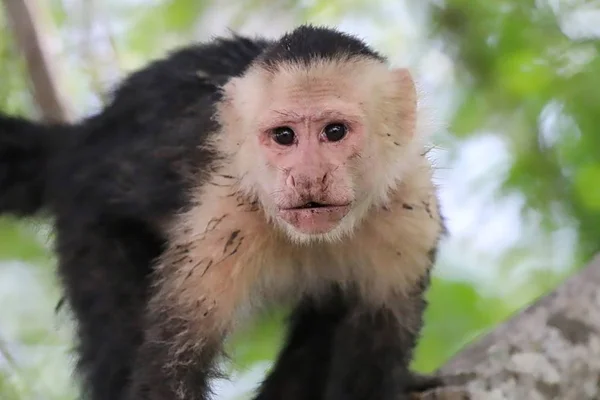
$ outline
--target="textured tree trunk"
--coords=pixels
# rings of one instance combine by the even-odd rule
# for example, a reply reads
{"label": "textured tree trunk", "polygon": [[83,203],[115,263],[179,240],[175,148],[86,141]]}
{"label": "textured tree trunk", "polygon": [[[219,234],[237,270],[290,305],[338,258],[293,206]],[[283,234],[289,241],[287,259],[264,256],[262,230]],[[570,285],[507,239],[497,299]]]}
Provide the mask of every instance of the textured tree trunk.
{"label": "textured tree trunk", "polygon": [[600,398],[600,257],[598,255],[588,266],[569,279],[553,292],[542,298],[461,351],[437,372],[446,377],[452,386],[422,394],[416,398],[420,400],[448,400],[469,399],[504,400],[596,400]]}
{"label": "textured tree trunk", "polygon": [[55,70],[49,54],[47,43],[48,38],[47,31],[48,25],[38,4],[33,0],[3,0],[6,16],[20,50],[25,59],[32,85],[34,98],[42,115],[43,119],[49,122],[61,122],[69,119],[70,113],[67,104],[61,96]]}

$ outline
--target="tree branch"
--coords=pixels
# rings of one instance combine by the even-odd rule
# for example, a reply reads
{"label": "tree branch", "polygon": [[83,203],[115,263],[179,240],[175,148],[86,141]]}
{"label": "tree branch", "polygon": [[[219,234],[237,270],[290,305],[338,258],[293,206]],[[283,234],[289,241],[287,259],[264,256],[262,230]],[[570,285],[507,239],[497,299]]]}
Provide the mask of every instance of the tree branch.
{"label": "tree branch", "polygon": [[550,399],[571,400],[591,400],[600,398],[600,256],[597,256],[588,266],[569,279],[553,292],[542,298],[477,341],[467,346],[437,372],[446,377],[451,386],[422,394],[417,399],[424,400],[487,399],[494,400],[546,400]]}
{"label": "tree branch", "polygon": [[61,97],[57,86],[55,72],[48,53],[48,46],[44,39],[48,36],[43,34],[42,23],[43,19],[40,11],[33,0],[3,0],[8,20],[22,54],[24,55],[32,84],[35,100],[42,114],[44,120],[51,122],[60,122],[70,119],[70,114],[65,102]]}

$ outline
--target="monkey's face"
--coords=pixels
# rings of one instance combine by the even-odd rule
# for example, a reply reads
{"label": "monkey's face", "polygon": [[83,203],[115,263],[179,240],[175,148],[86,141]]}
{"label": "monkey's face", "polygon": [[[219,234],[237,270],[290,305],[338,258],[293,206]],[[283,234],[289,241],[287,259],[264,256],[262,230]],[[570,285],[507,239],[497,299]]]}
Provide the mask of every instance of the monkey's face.
{"label": "monkey's face", "polygon": [[275,217],[299,233],[304,235],[325,234],[334,230],[350,212],[356,200],[355,170],[358,165],[352,160],[360,156],[365,140],[365,125],[360,111],[352,104],[337,100],[325,89],[321,90],[287,92],[261,117],[258,140],[268,179],[260,181],[264,202],[268,202]]}
{"label": "monkey's face", "polygon": [[231,144],[238,176],[242,176],[241,185],[244,191],[257,197],[269,218],[283,228],[294,241],[335,240],[352,232],[371,206],[386,197],[389,187],[388,176],[395,176],[392,158],[401,158],[401,154],[391,144],[400,140],[389,126],[394,123],[394,117],[383,115],[389,107],[389,99],[384,98],[389,70],[369,63],[329,63],[309,67],[294,65],[283,67],[276,71],[251,71],[244,77],[232,81],[226,88],[229,100],[221,111],[221,118],[228,127],[223,140]]}

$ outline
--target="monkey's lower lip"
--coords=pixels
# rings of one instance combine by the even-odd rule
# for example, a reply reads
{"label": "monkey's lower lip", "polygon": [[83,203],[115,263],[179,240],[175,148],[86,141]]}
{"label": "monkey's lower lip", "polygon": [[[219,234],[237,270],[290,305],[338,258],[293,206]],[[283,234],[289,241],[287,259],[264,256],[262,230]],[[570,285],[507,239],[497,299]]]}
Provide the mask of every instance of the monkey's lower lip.
{"label": "monkey's lower lip", "polygon": [[280,217],[287,222],[303,233],[312,234],[325,233],[333,229],[350,210],[350,205],[336,205],[314,204],[309,204],[300,207],[283,209],[280,210]]}

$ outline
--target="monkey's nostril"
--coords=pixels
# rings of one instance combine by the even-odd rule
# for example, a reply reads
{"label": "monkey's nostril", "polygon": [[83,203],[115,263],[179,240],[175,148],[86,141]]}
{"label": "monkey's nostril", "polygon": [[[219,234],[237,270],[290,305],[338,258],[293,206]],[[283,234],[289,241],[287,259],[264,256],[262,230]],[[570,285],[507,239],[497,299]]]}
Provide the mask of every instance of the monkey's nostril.
{"label": "monkey's nostril", "polygon": [[325,173],[321,181],[321,183],[322,183],[324,184],[328,176],[328,173]]}
{"label": "monkey's nostril", "polygon": [[286,183],[289,187],[294,188],[295,186],[295,181],[293,177],[294,176],[290,174],[287,179],[286,182]]}

